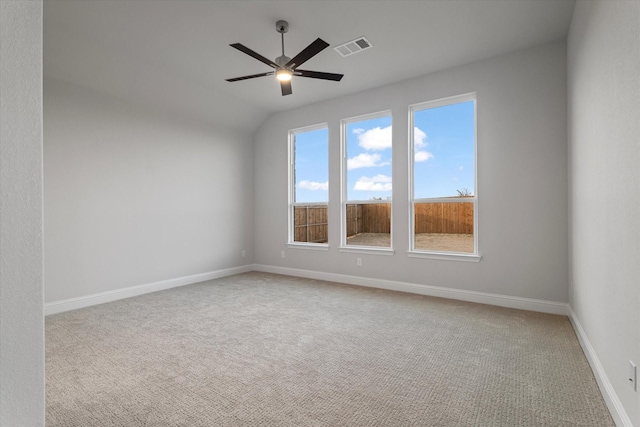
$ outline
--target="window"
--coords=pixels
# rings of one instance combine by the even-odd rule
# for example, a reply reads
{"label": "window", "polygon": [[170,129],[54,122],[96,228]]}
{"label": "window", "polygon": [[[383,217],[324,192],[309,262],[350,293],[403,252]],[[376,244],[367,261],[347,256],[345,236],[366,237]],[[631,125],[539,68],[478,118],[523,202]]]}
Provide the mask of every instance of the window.
{"label": "window", "polygon": [[328,241],[328,223],[327,218],[328,196],[328,129],[326,125],[318,126],[295,130],[289,132],[289,154],[290,162],[289,185],[290,190],[289,203],[289,243],[303,243],[309,245],[325,245]]}
{"label": "window", "polygon": [[391,248],[391,215],[392,181],[391,167],[392,155],[392,118],[388,112],[342,121],[342,152],[343,156],[342,193],[342,247],[374,247]]}
{"label": "window", "polygon": [[476,98],[474,93],[415,105],[410,108],[411,132],[410,190],[411,200],[411,252],[441,253],[477,255],[476,167]]}

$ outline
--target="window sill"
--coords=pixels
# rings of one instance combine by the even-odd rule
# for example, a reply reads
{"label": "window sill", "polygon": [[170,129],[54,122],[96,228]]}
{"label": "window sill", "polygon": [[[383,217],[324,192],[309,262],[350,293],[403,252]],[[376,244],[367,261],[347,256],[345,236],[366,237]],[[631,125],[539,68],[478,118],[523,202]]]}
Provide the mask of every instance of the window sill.
{"label": "window sill", "polygon": [[328,244],[316,243],[288,243],[285,245],[289,248],[294,249],[317,250],[315,251],[328,251],[329,247],[329,245]]}
{"label": "window sill", "polygon": [[382,255],[391,256],[395,254],[395,250],[388,248],[366,247],[349,247],[341,246],[339,251],[345,253],[354,253],[367,254]]}
{"label": "window sill", "polygon": [[431,259],[452,261],[471,262],[478,262],[482,259],[481,255],[472,254],[456,253],[443,253],[433,252],[411,251],[407,252],[408,257],[413,258],[418,258]]}

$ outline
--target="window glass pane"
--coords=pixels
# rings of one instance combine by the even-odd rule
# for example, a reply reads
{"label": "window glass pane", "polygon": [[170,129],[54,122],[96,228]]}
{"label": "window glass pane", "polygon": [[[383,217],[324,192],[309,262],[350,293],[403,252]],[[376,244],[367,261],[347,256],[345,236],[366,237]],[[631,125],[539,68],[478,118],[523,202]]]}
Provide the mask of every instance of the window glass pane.
{"label": "window glass pane", "polygon": [[319,205],[302,204],[294,206],[294,229],[293,242],[328,243],[328,237],[327,204]]}
{"label": "window glass pane", "polygon": [[[475,253],[474,226],[475,193],[475,100],[413,111],[413,126],[413,139],[414,242],[413,249],[418,250],[440,252]],[[443,200],[420,201],[427,198],[440,198]]]}
{"label": "window glass pane", "polygon": [[346,186],[345,227],[346,233],[345,240],[347,245],[391,247],[391,220],[392,176],[391,170],[392,158],[392,123],[391,115],[347,123],[345,129],[346,169]]}
{"label": "window glass pane", "polygon": [[472,196],[475,188],[475,106],[474,100],[455,104],[415,111],[414,116],[414,199],[424,198],[451,197],[462,195]]}
{"label": "window glass pane", "polygon": [[291,238],[294,242],[323,243],[328,242],[328,223],[327,219],[328,197],[328,131],[326,127],[315,130],[297,132],[293,134],[292,143],[293,162],[292,177],[293,187],[292,221],[293,220]]}
{"label": "window glass pane", "polygon": [[294,172],[295,192],[294,203],[307,202],[328,202],[328,128],[323,128],[317,130],[295,133],[294,148]]}

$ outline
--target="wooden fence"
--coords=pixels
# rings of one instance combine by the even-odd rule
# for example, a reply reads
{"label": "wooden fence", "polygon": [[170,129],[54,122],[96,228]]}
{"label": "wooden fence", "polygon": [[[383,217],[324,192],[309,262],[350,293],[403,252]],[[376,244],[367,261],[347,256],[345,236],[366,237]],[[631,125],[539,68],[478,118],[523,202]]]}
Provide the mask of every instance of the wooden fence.
{"label": "wooden fence", "polygon": [[346,221],[347,237],[362,233],[364,232],[363,213],[363,205],[356,205],[346,205],[347,215]]}
{"label": "wooden fence", "polygon": [[391,215],[391,203],[377,203],[375,204],[347,204],[347,236],[363,233],[390,233]]}
{"label": "wooden fence", "polygon": [[326,243],[328,240],[328,230],[327,209],[327,205],[309,205],[305,206],[294,206],[294,242],[300,242]]}
{"label": "wooden fence", "polygon": [[443,203],[415,203],[415,234],[426,233],[465,234],[473,234],[474,206],[474,202],[447,202]]}
{"label": "wooden fence", "polygon": [[[473,234],[474,202],[436,202],[434,203],[415,203],[415,233]],[[368,203],[366,204],[350,204],[346,205],[347,213],[346,225],[347,231],[347,237],[363,233],[390,233],[391,203]],[[328,239],[327,205],[294,206],[294,242],[303,242],[326,243]]]}

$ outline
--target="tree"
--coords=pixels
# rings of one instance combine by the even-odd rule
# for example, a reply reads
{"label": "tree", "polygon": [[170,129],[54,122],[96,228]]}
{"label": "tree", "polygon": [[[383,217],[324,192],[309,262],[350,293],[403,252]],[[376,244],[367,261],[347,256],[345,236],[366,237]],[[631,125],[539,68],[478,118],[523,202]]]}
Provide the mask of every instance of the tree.
{"label": "tree", "polygon": [[462,188],[464,189],[460,189],[456,190],[458,194],[458,197],[469,197],[473,196],[473,195],[472,191],[466,188]]}

